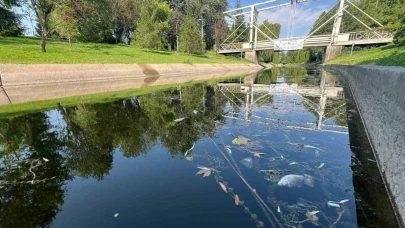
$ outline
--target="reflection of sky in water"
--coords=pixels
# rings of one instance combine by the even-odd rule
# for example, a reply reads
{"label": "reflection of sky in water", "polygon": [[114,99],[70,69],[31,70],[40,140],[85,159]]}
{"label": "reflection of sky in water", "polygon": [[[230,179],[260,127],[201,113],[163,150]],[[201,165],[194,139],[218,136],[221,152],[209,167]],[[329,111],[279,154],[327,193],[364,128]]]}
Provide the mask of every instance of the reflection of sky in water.
{"label": "reflection of sky in water", "polygon": [[[337,227],[356,227],[356,210],[354,202],[351,166],[351,156],[347,128],[336,125],[346,125],[344,116],[342,124],[333,118],[318,126],[319,115],[306,104],[308,97],[297,92],[301,85],[283,84],[288,91],[265,95],[264,91],[243,93],[238,90],[222,90],[218,87],[206,89],[204,103],[197,91],[203,86],[199,84],[178,91],[160,92],[139,97],[142,110],[134,103],[135,99],[104,104],[86,105],[46,112],[46,119],[51,126],[48,130],[64,142],[58,151],[67,162],[63,162],[73,175],[72,180],[66,180],[66,191],[59,211],[51,227],[253,227],[263,224],[266,228],[280,225],[292,227],[301,222],[304,227],[312,227],[315,222],[327,227],[337,220]],[[276,185],[284,175],[294,174],[314,178],[314,183],[290,188]],[[327,100],[326,110],[332,110],[343,100],[342,96]],[[327,201],[338,201],[349,199],[341,208],[327,207]],[[195,175],[199,170],[197,166],[212,168],[211,176]],[[246,145],[237,145],[232,142],[238,135],[250,139]],[[307,212],[320,211],[317,215],[318,221],[307,221]],[[142,133],[132,133],[131,129],[145,124]],[[112,161],[105,157],[105,143],[111,151]],[[107,169],[101,176],[91,175],[102,169]],[[100,122],[92,122],[91,117],[101,121],[103,115],[110,117]],[[275,77],[279,84],[290,79]],[[177,124],[173,120],[182,117],[188,117]],[[139,149],[139,152],[129,153],[128,148]],[[227,193],[220,187],[219,182],[225,185]],[[236,194],[240,200],[239,205],[235,205]],[[79,154],[71,153],[70,148],[75,148]],[[143,140],[148,141],[147,146],[141,145]],[[101,162],[109,163],[100,168]],[[195,143],[193,150],[186,151]],[[71,115],[68,123],[65,116]],[[84,114],[90,121],[77,113]],[[129,147],[132,141],[136,147]],[[310,102],[320,102],[319,98]],[[100,129],[107,121],[111,122]],[[71,141],[62,140],[73,137]],[[224,147],[228,145],[231,153]],[[79,165],[84,159],[87,163]],[[107,141],[115,145],[110,147]],[[319,83],[314,85],[319,89]],[[208,126],[213,126],[213,132]]]}

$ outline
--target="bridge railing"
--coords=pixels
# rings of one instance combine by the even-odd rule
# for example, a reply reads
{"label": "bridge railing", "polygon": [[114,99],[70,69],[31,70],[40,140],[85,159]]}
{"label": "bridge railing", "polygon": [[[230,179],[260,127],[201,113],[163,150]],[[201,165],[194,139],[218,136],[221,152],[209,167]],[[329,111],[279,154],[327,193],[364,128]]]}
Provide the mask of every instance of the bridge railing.
{"label": "bridge railing", "polygon": [[243,45],[244,43],[242,42],[238,42],[240,43],[234,43],[220,44],[217,50],[220,51],[240,50],[244,49]]}
{"label": "bridge railing", "polygon": [[350,33],[349,40],[358,40],[375,39],[383,39],[388,38],[390,39],[394,37],[394,33],[392,31],[388,30],[372,30],[374,31],[370,31],[360,32]]}

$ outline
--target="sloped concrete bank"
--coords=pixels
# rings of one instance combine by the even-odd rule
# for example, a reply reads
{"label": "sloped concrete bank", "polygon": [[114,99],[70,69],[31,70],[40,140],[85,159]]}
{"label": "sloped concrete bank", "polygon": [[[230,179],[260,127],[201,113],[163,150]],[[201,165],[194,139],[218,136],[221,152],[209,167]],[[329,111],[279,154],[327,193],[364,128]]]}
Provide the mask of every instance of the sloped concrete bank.
{"label": "sloped concrete bank", "polygon": [[380,169],[389,191],[400,223],[403,225],[405,220],[405,95],[405,67],[363,66],[330,65],[326,65],[325,69],[347,81],[356,101],[375,153],[377,158]]}
{"label": "sloped concrete bank", "polygon": [[1,84],[3,91],[0,91],[0,104],[21,103],[32,101],[52,99],[122,90],[181,83],[199,80],[208,80],[214,78],[226,77],[252,73],[263,68],[253,64],[198,64],[194,65],[190,64],[0,64],[0,70]]}

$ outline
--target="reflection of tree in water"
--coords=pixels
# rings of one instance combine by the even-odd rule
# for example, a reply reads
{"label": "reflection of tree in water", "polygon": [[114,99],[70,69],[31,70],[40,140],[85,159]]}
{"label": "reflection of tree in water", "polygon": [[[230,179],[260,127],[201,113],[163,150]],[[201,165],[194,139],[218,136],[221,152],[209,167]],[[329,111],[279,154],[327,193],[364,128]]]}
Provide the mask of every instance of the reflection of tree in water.
{"label": "reflection of tree in water", "polygon": [[266,70],[260,72],[255,81],[255,84],[273,84],[277,82],[277,77],[285,77],[285,82],[288,83],[294,83],[299,85],[303,84],[304,80],[307,75],[307,71],[305,68],[299,67],[290,67],[286,68],[273,68]]}
{"label": "reflection of tree in water", "polygon": [[[37,113],[8,120],[0,120],[0,128],[1,134],[0,143],[2,164],[0,172],[0,206],[0,227],[46,227],[50,225],[63,203],[63,198],[65,194],[64,181],[71,179],[68,169],[64,164],[64,159],[59,152],[62,144],[56,133],[49,130],[51,127],[45,114],[41,113]],[[39,167],[30,170],[35,173],[35,180],[34,184],[22,182],[30,182],[33,178],[33,174],[28,171],[34,160]],[[50,162],[45,162],[42,158],[46,158]]]}
{"label": "reflection of tree in water", "polygon": [[[58,109],[53,114],[41,113],[27,115],[11,119],[0,120],[0,157],[2,164],[0,168],[0,227],[38,227],[49,226],[60,209],[65,193],[64,183],[76,176],[101,180],[112,168],[114,150],[119,148],[125,157],[134,157],[148,153],[159,140],[173,156],[182,155],[203,135],[211,135],[215,129],[215,120],[223,122],[223,109],[227,101],[222,94],[218,94],[212,87],[206,87],[203,83],[179,89],[164,91],[103,104],[81,104],[71,107],[64,107],[58,104]],[[59,121],[64,120],[59,126],[50,125],[56,114]],[[178,123],[173,120],[183,117],[187,119]],[[31,183],[33,176],[31,172],[35,173],[35,182]],[[37,166],[33,167],[34,161]]]}

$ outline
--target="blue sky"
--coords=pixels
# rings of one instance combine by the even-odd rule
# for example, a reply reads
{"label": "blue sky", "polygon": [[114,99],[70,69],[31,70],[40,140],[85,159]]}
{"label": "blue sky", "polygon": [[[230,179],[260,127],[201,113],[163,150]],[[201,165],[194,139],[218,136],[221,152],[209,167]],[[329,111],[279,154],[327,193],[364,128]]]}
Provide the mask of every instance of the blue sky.
{"label": "blue sky", "polygon": [[[332,8],[339,0],[318,0],[306,3],[300,3],[297,7],[295,11],[295,15],[294,26],[292,26],[292,36],[303,36],[307,34],[315,21],[323,11],[326,11]],[[278,8],[259,12],[259,23],[267,19],[272,22],[280,23],[282,25],[281,36],[283,38],[287,37],[289,28],[291,28],[290,16],[294,12],[290,6],[286,6]],[[245,6],[266,1],[267,0],[241,0],[242,6]],[[283,3],[289,2],[289,0],[280,0],[280,1],[266,5],[267,6],[273,6],[278,4]],[[229,0],[231,10],[234,9],[236,5],[236,0]]]}

